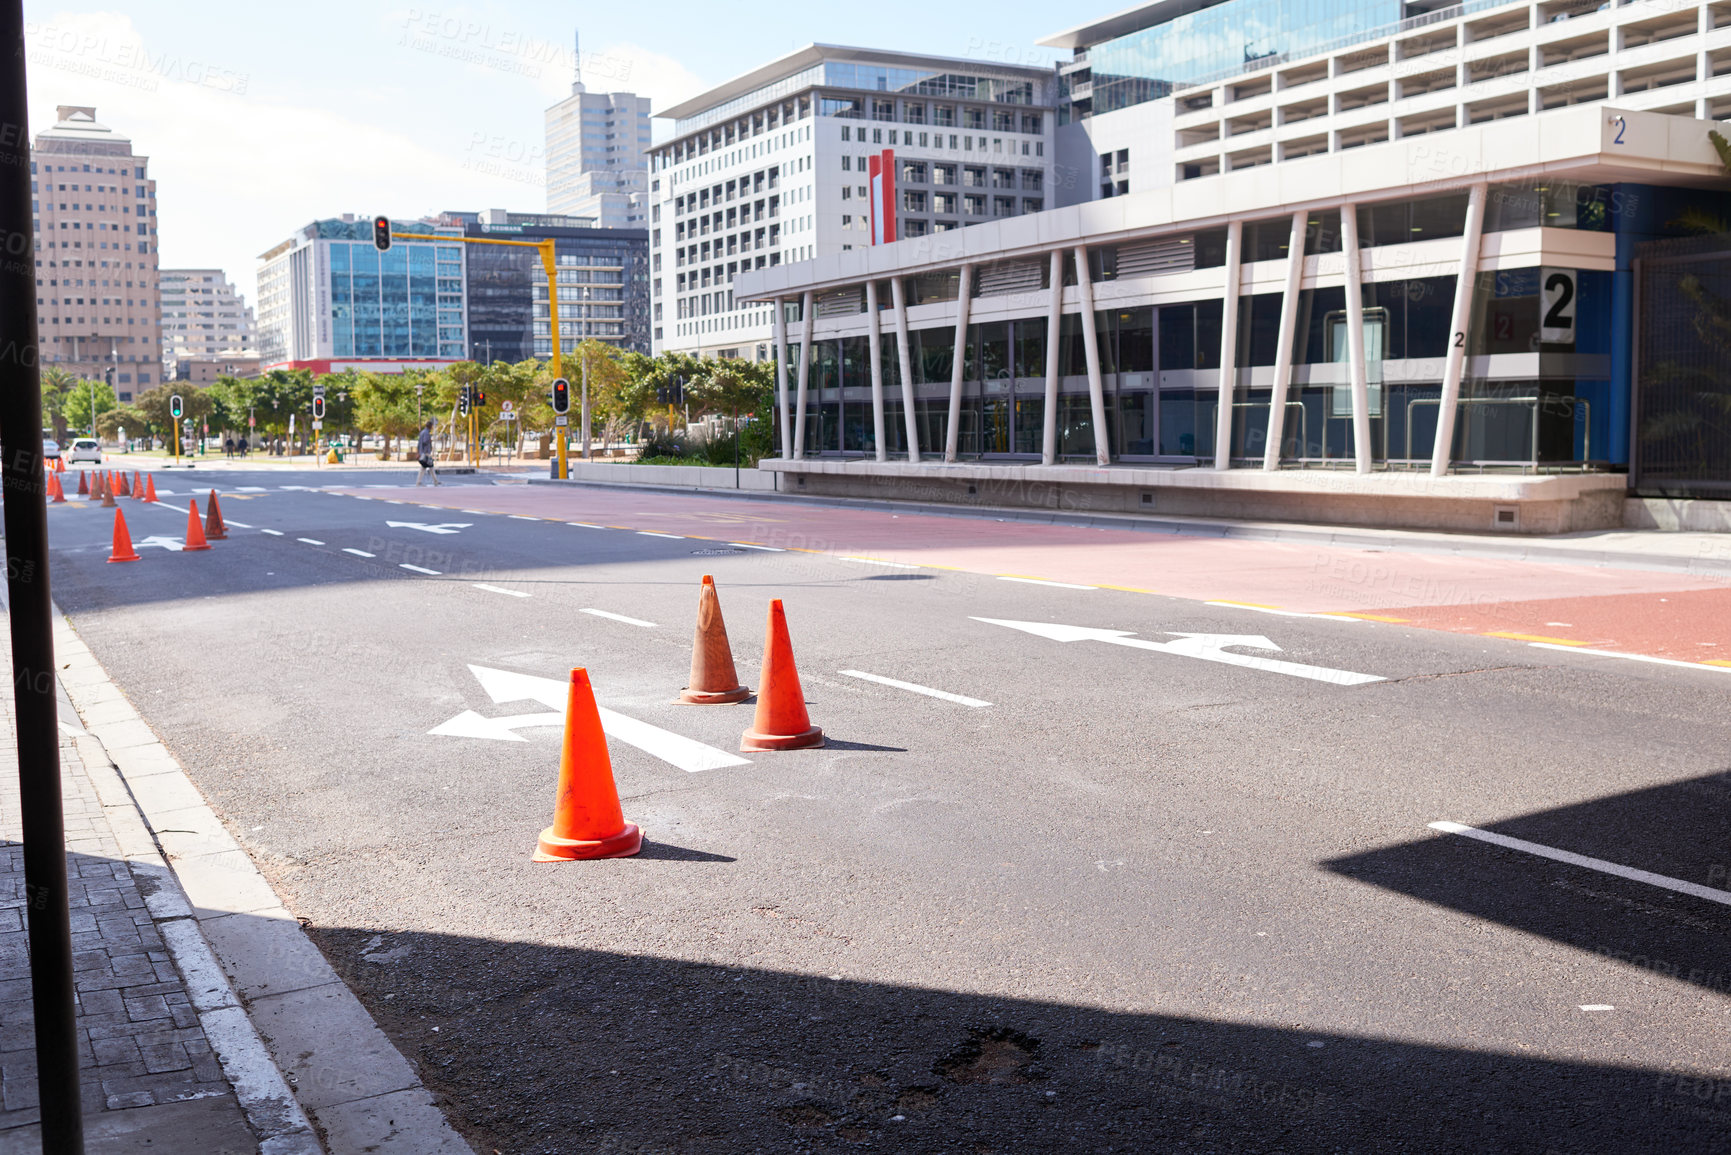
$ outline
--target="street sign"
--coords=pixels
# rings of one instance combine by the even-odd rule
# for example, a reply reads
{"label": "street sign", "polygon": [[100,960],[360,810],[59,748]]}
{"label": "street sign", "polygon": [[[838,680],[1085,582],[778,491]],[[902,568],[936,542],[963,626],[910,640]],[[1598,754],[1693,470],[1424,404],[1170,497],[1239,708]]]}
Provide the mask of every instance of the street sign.
{"label": "street sign", "polygon": [[322,420],[316,418],[311,422],[313,430],[318,430],[322,429]]}
{"label": "street sign", "polygon": [[557,414],[555,417],[555,423],[556,427],[566,427],[568,424],[568,416],[564,414]]}
{"label": "street sign", "polygon": [[501,415],[508,415],[514,413],[514,404],[511,400],[506,400],[501,403]]}
{"label": "street sign", "polygon": [[517,419],[517,415],[515,412],[507,410],[508,411],[502,411],[500,416],[502,420],[509,421],[513,421]]}
{"label": "street sign", "polygon": [[256,418],[249,415],[248,424],[249,428],[256,427]]}

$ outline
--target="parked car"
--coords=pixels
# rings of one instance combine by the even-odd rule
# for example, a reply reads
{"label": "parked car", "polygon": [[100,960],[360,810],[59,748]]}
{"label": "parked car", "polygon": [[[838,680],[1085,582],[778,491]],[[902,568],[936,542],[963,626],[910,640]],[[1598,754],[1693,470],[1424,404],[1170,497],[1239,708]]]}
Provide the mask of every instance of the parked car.
{"label": "parked car", "polygon": [[70,449],[66,456],[69,464],[77,464],[81,462],[87,462],[98,464],[102,463],[102,451],[98,441],[91,438],[77,438],[71,445]]}
{"label": "parked car", "polygon": [[43,443],[43,455],[46,460],[51,461],[58,459],[61,455],[61,450],[59,445],[55,440],[48,438],[44,438]]}

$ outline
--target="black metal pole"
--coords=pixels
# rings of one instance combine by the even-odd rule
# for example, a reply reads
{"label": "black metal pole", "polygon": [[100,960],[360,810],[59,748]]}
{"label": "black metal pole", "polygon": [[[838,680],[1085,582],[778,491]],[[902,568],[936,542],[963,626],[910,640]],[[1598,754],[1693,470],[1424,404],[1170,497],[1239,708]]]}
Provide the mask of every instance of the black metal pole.
{"label": "black metal pole", "polygon": [[38,352],[23,15],[21,0],[0,2],[0,48],[12,62],[0,77],[0,335],[0,487],[3,503],[29,943],[43,1151],[79,1155],[84,1149],[76,1033],[52,629]]}

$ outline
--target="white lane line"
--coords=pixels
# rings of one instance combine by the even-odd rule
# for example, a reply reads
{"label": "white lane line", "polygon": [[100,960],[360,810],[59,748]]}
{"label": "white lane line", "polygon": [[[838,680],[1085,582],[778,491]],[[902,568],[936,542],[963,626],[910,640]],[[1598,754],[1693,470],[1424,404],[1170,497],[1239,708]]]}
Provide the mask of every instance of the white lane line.
{"label": "white lane line", "polygon": [[1448,821],[1428,823],[1429,828],[1441,832],[1455,834],[1526,853],[1644,883],[1726,905],[1731,905],[1731,892],[1673,878],[1574,853]]}
{"label": "white lane line", "polygon": [[323,546],[327,543],[319,540],[303,537],[298,537],[296,541],[317,546]]}
{"label": "white lane line", "polygon": [[472,583],[476,588],[496,593],[515,597],[524,598],[532,596],[525,592],[512,590],[483,583]]}
{"label": "white lane line", "polygon": [[1596,1012],[1613,1011],[1615,1006],[1607,1004],[1583,1004],[1578,1007],[1585,1012]]}
{"label": "white lane line", "polygon": [[999,575],[998,580],[1082,590],[1093,590],[1099,588],[1095,586],[1033,578]]}
{"label": "white lane line", "polygon": [[224,523],[229,526],[246,529],[254,528],[251,524],[228,520]]}
{"label": "white lane line", "polygon": [[189,513],[188,507],[179,507],[166,502],[159,501],[156,503],[159,507],[172,510],[181,513]]}
{"label": "white lane line", "polygon": [[577,521],[565,523],[571,526],[578,527],[601,529],[606,529],[608,527],[594,523],[581,522]]}
{"label": "white lane line", "polygon": [[594,608],[582,608],[581,612],[595,616],[647,628],[655,628],[655,623],[642,620]]}
{"label": "white lane line", "polygon": [[1244,610],[1277,616],[1349,622],[1361,622],[1363,619],[1342,615],[1293,611],[1228,601],[1208,601],[1203,604],[1213,607]]}
{"label": "white lane line", "polygon": [[542,520],[540,517],[527,515],[507,515],[510,519],[539,521]]}
{"label": "white lane line", "polygon": [[976,708],[988,707],[992,704],[985,701],[879,675],[849,669],[838,671],[843,675],[857,678]]}
{"label": "white lane line", "polygon": [[350,547],[344,547],[342,551],[364,558],[374,558],[376,554]]}
{"label": "white lane line", "polygon": [[467,509],[458,511],[466,514],[477,515],[481,515],[487,513],[487,511]]}
{"label": "white lane line", "polygon": [[606,734],[688,772],[697,772],[749,764],[748,760],[602,707],[597,707]]}
{"label": "white lane line", "polygon": [[1572,653],[1578,653],[1617,658],[1692,669],[1731,673],[1731,667],[1710,665],[1685,660],[1669,659],[1652,656],[1549,643],[1534,642],[1528,644],[1536,648],[1542,648]]}
{"label": "white lane line", "polygon": [[399,563],[399,567],[415,572],[431,576],[440,576],[441,572],[408,563]]}
{"label": "white lane line", "polygon": [[234,493],[261,493],[268,492],[267,488],[254,486],[240,486],[233,489]]}
{"label": "white lane line", "polygon": [[647,536],[677,540],[684,540],[684,536],[650,531],[637,531],[638,535]]}
{"label": "white lane line", "polygon": [[274,536],[283,536],[282,531],[266,528],[261,530],[262,533]]}
{"label": "white lane line", "polygon": [[874,558],[855,556],[838,556],[837,560],[897,568],[910,569],[922,568],[918,565],[910,563],[903,563]]}
{"label": "white lane line", "polygon": [[730,542],[729,545],[740,548],[750,549],[768,552],[786,552],[785,548],[773,547],[749,543]]}

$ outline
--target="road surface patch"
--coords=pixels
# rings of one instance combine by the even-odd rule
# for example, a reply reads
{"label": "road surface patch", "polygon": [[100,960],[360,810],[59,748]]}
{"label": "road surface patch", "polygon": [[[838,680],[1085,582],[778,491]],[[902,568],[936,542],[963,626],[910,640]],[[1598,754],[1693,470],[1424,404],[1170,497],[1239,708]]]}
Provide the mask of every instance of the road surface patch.
{"label": "road surface patch", "polygon": [[473,583],[475,588],[505,595],[522,598],[530,597],[530,593],[512,590],[484,583]]}
{"label": "road surface patch", "polygon": [[898,562],[860,556],[838,556],[836,560],[904,569],[916,569],[921,568],[917,564]]}
{"label": "road surface patch", "polygon": [[1605,650],[1588,647],[1583,643],[1559,643],[1535,641],[1528,643],[1533,647],[1637,661],[1647,663],[1695,669],[1709,668],[1719,670],[1731,669],[1731,662],[1716,660],[1700,662]]}
{"label": "road surface patch", "polygon": [[408,563],[399,563],[399,568],[403,568],[415,572],[431,576],[441,576],[441,571],[436,571],[431,569]]}
{"label": "road surface patch", "polygon": [[1690,882],[1555,848],[1449,821],[1428,823],[1429,829],[1462,836],[1506,848],[1693,896],[1725,905],[1731,905],[1731,892]]}

